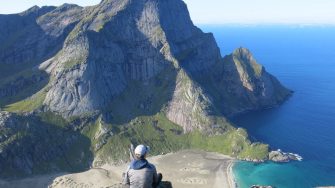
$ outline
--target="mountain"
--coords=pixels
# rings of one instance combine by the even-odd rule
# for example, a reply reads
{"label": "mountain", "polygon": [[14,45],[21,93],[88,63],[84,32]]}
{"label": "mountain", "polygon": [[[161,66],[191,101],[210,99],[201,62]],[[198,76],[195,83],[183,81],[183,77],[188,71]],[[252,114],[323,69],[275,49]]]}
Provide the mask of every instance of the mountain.
{"label": "mountain", "polygon": [[5,177],[43,173],[54,171],[75,170],[101,165],[108,162],[121,162],[127,160],[127,148],[130,142],[150,144],[153,154],[188,148],[197,148],[219,152],[250,160],[265,160],[268,156],[268,145],[250,142],[244,129],[236,129],[226,117],[246,111],[272,107],[278,105],[291,95],[291,91],[287,89],[261,65],[257,63],[248,49],[242,48],[237,49],[230,55],[222,57],[212,33],[203,32],[192,23],[185,3],[181,0],[103,0],[99,5],[88,7],[66,4],[59,7],[34,7],[20,14],[0,15],[0,104],[4,110],[0,114],[0,166],[2,170],[0,176]]}

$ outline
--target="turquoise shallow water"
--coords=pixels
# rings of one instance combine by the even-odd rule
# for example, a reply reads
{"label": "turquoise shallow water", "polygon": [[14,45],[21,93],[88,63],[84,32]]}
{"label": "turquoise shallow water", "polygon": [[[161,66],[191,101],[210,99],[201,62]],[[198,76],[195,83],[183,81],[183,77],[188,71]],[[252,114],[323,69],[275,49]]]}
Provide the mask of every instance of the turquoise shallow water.
{"label": "turquoise shallow water", "polygon": [[305,159],[301,162],[293,162],[286,164],[278,164],[272,163],[256,164],[245,162],[238,162],[233,169],[240,188],[249,187],[254,184],[262,184],[271,185],[281,188],[306,188],[318,186],[335,185],[335,33],[335,27],[325,27],[317,26],[313,27],[273,26],[254,26],[250,27],[238,26],[200,26],[204,30],[213,32],[223,55],[230,53],[236,48],[242,46],[250,49],[259,63],[263,64],[268,72],[274,75],[286,86],[296,92],[289,100],[277,108],[249,113],[237,117],[232,121],[239,127],[243,127],[247,129],[252,139],[270,144],[271,148],[299,154]]}

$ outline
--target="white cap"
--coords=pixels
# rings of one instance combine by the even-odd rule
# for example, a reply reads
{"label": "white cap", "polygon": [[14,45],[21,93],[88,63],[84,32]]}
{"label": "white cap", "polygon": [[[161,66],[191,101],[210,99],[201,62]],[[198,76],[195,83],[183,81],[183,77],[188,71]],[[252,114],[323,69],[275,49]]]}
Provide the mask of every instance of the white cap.
{"label": "white cap", "polygon": [[135,149],[134,153],[136,154],[134,155],[140,155],[141,157],[145,155],[145,154],[149,152],[149,147],[147,146],[142,145],[138,145]]}

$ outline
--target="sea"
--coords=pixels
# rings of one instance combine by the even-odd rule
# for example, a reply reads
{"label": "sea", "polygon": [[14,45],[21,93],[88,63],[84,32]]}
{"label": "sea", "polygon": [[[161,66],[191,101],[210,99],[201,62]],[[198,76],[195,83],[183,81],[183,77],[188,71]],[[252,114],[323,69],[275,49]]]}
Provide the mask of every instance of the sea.
{"label": "sea", "polygon": [[238,162],[234,165],[233,170],[238,187],[245,188],[255,185],[270,185],[279,188],[307,188],[321,186],[335,186],[335,26],[319,25],[201,25],[200,28],[204,31],[213,33],[223,55],[229,54],[238,47],[245,47],[250,49],[258,63],[262,64],[268,72],[277,77],[283,85],[294,91],[293,96],[280,106],[270,109],[246,113],[231,119],[237,127],[242,127],[248,130],[249,135],[252,140],[269,144],[272,150],[280,149],[285,152],[297,153],[302,156],[304,160],[281,164],[270,162],[258,164],[247,162]]}

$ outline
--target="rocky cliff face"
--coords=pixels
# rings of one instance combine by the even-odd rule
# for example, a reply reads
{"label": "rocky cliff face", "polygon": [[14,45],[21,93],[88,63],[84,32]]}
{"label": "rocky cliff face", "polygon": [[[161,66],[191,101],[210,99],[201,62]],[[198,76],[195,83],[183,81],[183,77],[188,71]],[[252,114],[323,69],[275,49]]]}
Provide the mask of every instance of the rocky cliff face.
{"label": "rocky cliff face", "polygon": [[[53,78],[50,84],[51,88],[44,102],[51,110],[67,116],[72,116],[103,109],[112,99],[123,91],[131,80],[146,81],[153,78],[168,66],[174,66],[177,70],[184,66],[191,71],[201,70],[207,68],[220,57],[218,49],[212,36],[203,33],[193,25],[189,17],[185,4],[180,1],[104,1],[86,13],[85,17],[70,34],[58,56],[48,62],[53,68],[51,72]],[[191,53],[197,53],[191,57]]]}
{"label": "rocky cliff face", "polygon": [[83,8],[73,5],[66,4],[59,7],[34,7],[20,14],[6,15],[0,15],[0,30],[1,34],[0,41],[1,46],[0,53],[1,64],[9,64],[8,66],[15,64],[20,64],[24,67],[24,64],[33,64],[37,65],[39,64],[48,58],[52,57],[58,51],[62,48],[62,43],[73,28],[74,24],[78,22],[80,18],[80,12]]}
{"label": "rocky cliff face", "polygon": [[41,62],[45,61],[55,55],[62,47],[65,39],[74,26],[80,19],[81,7],[74,5],[65,4],[59,7],[33,7],[26,11],[19,14],[5,15],[0,15],[0,94],[2,98],[0,102],[1,106],[12,103],[18,100],[21,100],[35,93],[48,83],[48,75],[36,68]]}
{"label": "rocky cliff face", "polygon": [[[65,4],[59,7],[34,7],[20,14],[8,15],[0,15],[0,97],[0,105],[6,109],[17,112],[32,111],[36,114],[52,112],[68,119],[95,117],[101,117],[105,122],[113,124],[132,124],[137,117],[163,114],[168,121],[181,127],[184,134],[199,131],[208,134],[222,134],[232,129],[225,116],[249,110],[275,106],[285,100],[291,92],[283,86],[258,63],[247,49],[240,48],[223,58],[212,34],[203,32],[192,23],[185,3],[180,0],[103,0],[99,5],[84,8],[75,5]],[[32,131],[28,126],[10,130],[14,133],[20,130]],[[234,143],[235,155],[244,149]],[[180,130],[167,129],[180,136]],[[6,127],[9,120],[4,120],[1,126]],[[155,127],[155,130],[164,135],[164,131]],[[29,157],[23,156],[22,160],[31,161]],[[36,150],[30,157],[39,155]],[[104,139],[99,145],[108,143]],[[47,156],[44,161],[51,161]],[[29,116],[25,119],[35,119]],[[152,124],[157,125],[156,119]],[[117,131],[123,131],[117,127]]]}
{"label": "rocky cliff face", "polygon": [[213,66],[200,77],[195,74],[195,77],[213,97],[213,99],[223,114],[230,115],[246,111],[276,106],[285,100],[292,92],[281,85],[279,81],[275,77],[268,73],[262,65],[258,64],[248,49],[244,48],[240,48],[235,50],[232,54],[226,56]]}
{"label": "rocky cliff face", "polygon": [[[179,0],[166,1],[152,0],[141,0],[137,1],[123,0],[105,0],[96,6],[84,8],[73,5],[66,4],[60,7],[47,7],[39,8],[35,7],[21,14],[22,20],[27,20],[29,27],[35,27],[36,31],[27,29],[26,33],[12,42],[11,47],[4,46],[4,55],[1,59],[2,64],[9,62],[13,64],[19,63],[28,64],[28,59],[36,59],[35,65],[40,63],[39,70],[50,74],[50,80],[47,86],[47,92],[44,102],[45,109],[61,114],[65,117],[78,116],[95,112],[102,112],[111,103],[112,99],[123,93],[131,81],[139,81],[144,83],[154,78],[168,67],[174,67],[177,76],[175,92],[171,97],[167,114],[170,120],[185,127],[185,131],[193,130],[193,127],[199,128],[201,123],[196,123],[200,117],[206,123],[210,108],[215,108],[216,113],[231,114],[242,111],[274,105],[283,100],[289,93],[277,80],[266,72],[264,68],[255,61],[247,49],[237,49],[233,54],[222,59],[219,50],[212,34],[206,34],[193,25],[185,4]],[[10,53],[15,50],[19,52],[14,55],[22,56],[23,62]],[[25,50],[20,50],[17,45],[25,49],[36,50],[27,55]],[[31,41],[32,49],[21,41]],[[211,88],[207,89],[208,85],[218,92],[213,94]],[[54,54],[51,58],[43,62],[46,58]],[[16,58],[11,61],[5,57]],[[12,86],[4,85],[7,90]],[[5,96],[12,94],[3,92]],[[218,96],[217,102],[212,101]]]}

